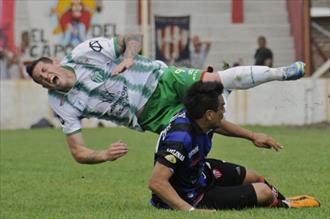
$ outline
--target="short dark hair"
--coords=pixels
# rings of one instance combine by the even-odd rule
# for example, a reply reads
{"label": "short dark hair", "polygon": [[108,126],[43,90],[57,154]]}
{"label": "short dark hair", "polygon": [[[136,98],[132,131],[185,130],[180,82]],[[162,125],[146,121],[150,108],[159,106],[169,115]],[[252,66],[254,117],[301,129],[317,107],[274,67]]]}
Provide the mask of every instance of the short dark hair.
{"label": "short dark hair", "polygon": [[188,116],[193,119],[198,119],[202,118],[206,111],[209,110],[217,111],[219,106],[219,102],[218,97],[222,94],[223,90],[223,85],[219,82],[205,82],[199,81],[195,83],[194,83],[187,91],[185,96],[183,100],[184,105],[187,111]]}
{"label": "short dark hair", "polygon": [[26,66],[26,70],[30,77],[33,78],[32,76],[33,72],[34,69],[36,65],[40,62],[51,63],[53,62],[52,59],[51,59],[47,57],[42,57],[40,58],[35,60],[30,64]]}

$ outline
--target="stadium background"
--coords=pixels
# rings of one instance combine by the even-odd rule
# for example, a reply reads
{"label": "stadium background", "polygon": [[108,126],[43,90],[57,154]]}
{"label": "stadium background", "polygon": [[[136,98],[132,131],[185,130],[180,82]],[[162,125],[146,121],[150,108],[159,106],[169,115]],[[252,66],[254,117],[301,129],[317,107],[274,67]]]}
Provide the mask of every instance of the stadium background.
{"label": "stadium background", "polygon": [[[140,31],[145,33],[143,53],[153,59],[156,55],[155,16],[190,16],[188,38],[196,35],[213,42],[206,63],[222,69],[223,60],[231,64],[242,59],[243,64],[250,65],[254,63],[253,56],[257,46],[257,36],[262,35],[267,38],[269,47],[274,51],[274,66],[288,65],[296,60],[302,60],[308,64],[306,78],[293,82],[274,82],[246,91],[234,91],[230,97],[228,119],[243,125],[256,125],[277,126],[274,128],[251,126],[254,130],[264,131],[273,135],[285,144],[289,145],[281,157],[268,152],[257,153],[246,149],[243,142],[238,142],[239,153],[234,149],[221,149],[221,153],[216,149],[212,155],[220,155],[226,158],[254,167],[269,176],[290,194],[296,194],[305,191],[317,195],[326,206],[318,212],[300,211],[286,213],[280,212],[283,218],[329,218],[330,139],[329,135],[330,109],[329,97],[330,93],[329,69],[330,65],[330,4],[329,0],[175,0],[119,0],[82,0],[81,2],[90,15],[83,18],[77,28],[86,29],[86,38],[101,36],[109,37],[115,34],[122,34],[133,31]],[[148,175],[151,169],[152,153],[157,136],[137,133],[124,129],[87,129],[86,133],[89,144],[96,144],[98,149],[120,138],[124,138],[131,147],[129,155],[121,161],[98,167],[79,167],[70,156],[59,129],[34,131],[26,130],[41,119],[46,118],[56,126],[60,126],[47,105],[47,92],[24,75],[23,80],[0,79],[1,177],[1,218],[108,218],[107,209],[97,213],[92,209],[99,209],[105,202],[117,217],[139,217],[153,218],[158,217],[199,218],[204,215],[176,215],[172,213],[143,211],[138,203],[147,201],[149,195],[146,188]],[[0,47],[15,53],[20,49],[23,33],[28,33],[30,43],[24,54],[20,54],[21,62],[18,68],[41,55],[63,57],[69,44],[75,42],[65,40],[65,34],[59,18],[71,8],[71,1],[53,0],[42,1],[34,0],[0,0]],[[265,213],[270,218],[277,218],[277,212],[268,209],[241,213],[224,212],[225,218],[264,218]],[[98,120],[84,120],[84,127],[96,127]],[[142,179],[138,180],[136,187],[131,184],[130,176],[140,174]],[[109,185],[109,195],[102,197],[94,197],[104,190]],[[309,127],[293,129],[277,125],[299,126],[303,125]],[[233,145],[231,140],[221,139],[221,145]],[[76,199],[80,201],[70,209],[67,204]],[[90,198],[87,204],[81,196],[87,192]],[[80,178],[86,177],[86,183],[78,188],[73,187],[81,184]],[[247,153],[256,153],[250,156],[250,164],[246,157]],[[315,130],[308,125],[320,124]],[[205,216],[205,218],[218,218],[219,216]],[[79,202],[85,208],[80,210]],[[67,21],[62,17],[63,26]],[[104,122],[107,127],[112,123]],[[41,194],[49,190],[46,196]],[[39,188],[40,182],[46,180]]]}
{"label": "stadium background", "polygon": [[[73,25],[76,29],[66,27],[71,23],[69,16],[74,6],[71,1],[56,0],[52,1],[25,1],[1,0],[2,19],[1,28],[1,45],[16,54],[22,42],[24,33],[29,36],[29,46],[20,55],[21,63],[25,64],[43,55],[60,58],[75,45],[84,39],[99,36],[110,37],[115,34],[121,34],[132,31],[140,31],[145,33],[143,53],[148,56],[154,58],[157,45],[161,50],[172,42],[174,48],[178,47],[178,38],[185,38],[186,46],[191,46],[189,42],[190,37],[197,35],[212,42],[210,53],[205,63],[221,70],[224,61],[231,64],[240,60],[245,65],[250,65],[254,63],[253,56],[257,46],[257,37],[262,35],[267,38],[268,46],[274,52],[274,66],[283,66],[288,65],[296,60],[304,60],[307,64],[307,78],[293,83],[270,83],[248,91],[236,91],[231,95],[228,117],[232,121],[243,124],[278,125],[302,125],[330,121],[329,104],[329,68],[329,56],[330,52],[329,39],[330,28],[328,0],[303,1],[299,0],[280,0],[276,1],[268,0],[234,0],[218,1],[214,0],[200,1],[196,0],[170,1],[133,1],[129,0],[115,1],[85,0],[80,3],[83,7],[77,25]],[[46,118],[57,126],[57,122],[46,103],[47,99],[46,91],[29,80],[1,80],[1,129],[28,128],[42,118]],[[180,27],[172,32],[167,32],[162,35],[162,42],[165,46],[156,44],[155,21],[155,16],[190,16],[189,30],[180,32]],[[94,126],[99,123],[94,120],[84,121],[86,127]],[[68,34],[75,31],[79,33],[76,37],[67,38]],[[321,73],[312,74],[321,68]]]}

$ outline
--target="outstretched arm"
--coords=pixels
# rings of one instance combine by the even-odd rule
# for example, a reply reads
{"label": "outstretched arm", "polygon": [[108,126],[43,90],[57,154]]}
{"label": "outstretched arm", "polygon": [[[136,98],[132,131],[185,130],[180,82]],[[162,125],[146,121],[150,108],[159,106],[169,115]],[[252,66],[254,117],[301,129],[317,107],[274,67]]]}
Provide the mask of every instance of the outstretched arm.
{"label": "outstretched arm", "polygon": [[234,137],[238,137],[247,139],[251,141],[258,147],[271,149],[272,148],[276,150],[277,151],[283,148],[283,146],[274,140],[272,137],[267,135],[263,133],[257,133],[239,126],[224,119],[222,119],[221,123],[221,127],[219,127],[216,131],[217,133],[228,136]]}
{"label": "outstretched arm", "polygon": [[72,155],[75,159],[78,162],[82,164],[95,164],[102,163],[108,161],[113,161],[127,154],[128,150],[127,145],[121,141],[116,142],[110,145],[107,149],[99,151],[93,150],[86,147],[83,138],[82,133],[78,133],[70,135],[66,137],[66,139],[70,149]]}
{"label": "outstretched arm", "polygon": [[132,65],[134,57],[141,51],[142,45],[143,35],[140,33],[131,33],[124,36],[119,36],[118,39],[119,48],[120,52],[123,54],[123,61],[117,66],[115,68],[112,72],[113,75],[118,74],[124,71]]}

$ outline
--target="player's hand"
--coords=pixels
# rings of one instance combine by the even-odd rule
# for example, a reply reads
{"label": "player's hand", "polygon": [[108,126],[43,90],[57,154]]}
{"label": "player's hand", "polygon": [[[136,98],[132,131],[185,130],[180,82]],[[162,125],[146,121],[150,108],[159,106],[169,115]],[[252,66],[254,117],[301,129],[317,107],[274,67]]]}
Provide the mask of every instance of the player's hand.
{"label": "player's hand", "polygon": [[121,73],[132,66],[133,64],[133,58],[124,58],[122,62],[113,69],[112,74],[112,75],[116,75]]}
{"label": "player's hand", "polygon": [[127,154],[128,153],[128,149],[127,144],[120,140],[110,145],[106,151],[106,160],[113,161]]}
{"label": "player's hand", "polygon": [[251,139],[254,144],[258,147],[271,149],[272,148],[278,151],[281,149],[283,149],[283,146],[274,140],[271,136],[262,133],[258,133],[254,132],[253,131]]}

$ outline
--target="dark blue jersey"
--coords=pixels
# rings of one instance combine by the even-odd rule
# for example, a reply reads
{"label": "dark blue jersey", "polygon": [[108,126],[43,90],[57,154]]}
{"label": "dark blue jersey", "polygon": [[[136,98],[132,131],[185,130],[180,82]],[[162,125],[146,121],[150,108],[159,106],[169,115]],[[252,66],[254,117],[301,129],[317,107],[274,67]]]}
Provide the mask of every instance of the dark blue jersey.
{"label": "dark blue jersey", "polygon": [[[196,202],[201,198],[203,193],[209,184],[203,172],[205,167],[205,160],[211,148],[211,142],[213,131],[205,134],[196,123],[191,119],[187,117],[185,111],[181,111],[173,118],[165,130],[161,134],[157,146],[155,157],[155,163],[158,162],[166,166],[172,170],[173,174],[170,179],[170,183],[182,199],[193,205]],[[155,206],[165,208],[169,207],[159,198],[153,193],[151,203]]]}

